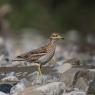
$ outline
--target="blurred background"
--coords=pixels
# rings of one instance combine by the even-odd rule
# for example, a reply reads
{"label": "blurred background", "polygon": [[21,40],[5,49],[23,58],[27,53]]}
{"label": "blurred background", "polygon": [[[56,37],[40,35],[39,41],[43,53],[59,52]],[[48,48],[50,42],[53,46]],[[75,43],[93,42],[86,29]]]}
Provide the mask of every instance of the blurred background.
{"label": "blurred background", "polygon": [[[19,95],[31,95],[27,93],[33,93],[33,88],[37,89],[42,89],[46,93],[43,95],[79,95],[80,91],[81,92],[80,88],[84,91],[86,92],[88,88],[88,92],[91,90],[95,94],[95,41],[95,0],[0,0],[0,95],[9,95],[10,92],[11,94],[12,95],[18,95],[17,93],[17,92],[21,91],[25,91],[20,94]],[[58,42],[55,55],[54,57],[58,64],[54,64],[54,67],[48,66],[43,66],[43,71],[42,69],[43,77],[39,78],[38,79],[37,69],[32,66],[30,66],[30,63],[28,64],[20,64],[21,62],[12,62],[11,59],[13,59],[17,56],[21,54],[37,48],[45,45],[48,41],[49,36],[54,32],[57,32],[63,35],[64,39],[63,41],[61,40]],[[72,82],[75,82],[73,77],[75,77],[75,80],[79,79],[79,77],[83,77],[84,79],[80,80],[77,85],[76,87],[76,91],[75,89],[72,90],[78,92],[78,94],[74,92],[69,94],[64,94],[66,86],[67,88],[72,88]],[[31,83],[31,85],[29,89],[27,89],[28,81],[30,86]],[[1,91],[5,93],[7,92],[9,94],[2,94]],[[8,86],[4,85],[9,81]],[[32,94],[35,95],[39,95],[39,90],[38,90],[38,94]],[[18,67],[19,64],[23,67]],[[4,59],[10,59],[9,61]],[[11,92],[15,93],[17,94],[12,94]],[[87,95],[85,94],[80,94],[81,95]],[[84,81],[87,79],[87,82]],[[89,83],[91,83],[90,87]],[[66,64],[63,63],[68,63]],[[14,67],[11,66],[16,66]],[[12,85],[9,84],[14,84]],[[47,93],[49,92],[50,94]]]}
{"label": "blurred background", "polygon": [[64,36],[65,40],[58,43],[57,49],[55,57],[59,60],[68,59],[76,57],[83,61],[81,62],[84,63],[95,63],[95,1],[91,0],[0,0],[0,53],[1,59],[4,57],[13,58],[18,55],[25,52],[41,46],[45,44],[46,43],[49,36],[52,32],[58,32],[62,34]]}

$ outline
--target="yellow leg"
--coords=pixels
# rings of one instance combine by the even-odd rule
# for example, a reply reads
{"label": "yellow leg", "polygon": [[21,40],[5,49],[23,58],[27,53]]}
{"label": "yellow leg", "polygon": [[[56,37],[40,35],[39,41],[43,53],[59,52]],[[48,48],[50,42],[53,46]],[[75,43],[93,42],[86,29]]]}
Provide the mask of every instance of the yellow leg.
{"label": "yellow leg", "polygon": [[39,77],[40,76],[42,76],[41,67],[40,63],[38,66]]}

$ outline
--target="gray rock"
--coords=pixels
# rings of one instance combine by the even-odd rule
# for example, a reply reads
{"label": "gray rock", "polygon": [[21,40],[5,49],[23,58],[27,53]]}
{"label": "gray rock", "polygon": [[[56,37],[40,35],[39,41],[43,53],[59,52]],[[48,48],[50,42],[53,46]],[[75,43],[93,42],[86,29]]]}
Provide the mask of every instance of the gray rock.
{"label": "gray rock", "polygon": [[7,94],[0,91],[0,95],[9,95],[11,94]]}
{"label": "gray rock", "polygon": [[22,79],[19,83],[16,83],[18,84],[11,88],[11,89],[10,93],[13,94],[20,93],[18,92],[24,91],[24,90],[29,84],[29,83],[26,79]]}
{"label": "gray rock", "polygon": [[[60,75],[60,81],[64,81],[67,87],[70,87],[72,84],[75,73],[81,69],[79,68],[71,68],[71,69],[67,71]],[[80,80],[79,78],[77,85],[76,83],[76,88],[80,88],[81,90],[85,90],[85,89],[87,85],[82,77]]]}
{"label": "gray rock", "polygon": [[34,91],[40,91],[38,92],[42,93],[42,95],[61,95],[64,91],[65,93],[65,86],[64,82],[51,82],[53,83],[49,83],[45,85],[35,88]]}
{"label": "gray rock", "polygon": [[28,76],[28,77],[32,83],[32,85],[41,85],[52,82],[57,81],[58,81],[58,78],[54,76],[49,75],[45,75],[39,76],[38,72],[37,71],[29,75]]}
{"label": "gray rock", "polygon": [[6,82],[6,81],[10,82],[14,81],[15,82],[20,80],[16,77],[16,73],[15,72],[11,72],[7,74],[6,75],[5,77],[1,79],[1,81]]}
{"label": "gray rock", "polygon": [[63,93],[63,95],[86,95],[86,93],[82,91],[74,91],[67,93]]}

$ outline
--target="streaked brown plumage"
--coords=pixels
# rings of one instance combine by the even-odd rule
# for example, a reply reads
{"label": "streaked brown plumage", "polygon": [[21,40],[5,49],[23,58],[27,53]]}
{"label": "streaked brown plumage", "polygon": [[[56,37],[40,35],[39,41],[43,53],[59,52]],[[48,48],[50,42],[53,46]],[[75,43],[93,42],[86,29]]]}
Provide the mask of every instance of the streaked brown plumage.
{"label": "streaked brown plumage", "polygon": [[[25,61],[33,63],[31,62],[36,63],[40,64],[37,66],[40,68],[38,68],[40,75],[41,73],[41,66],[45,64],[51,60],[54,55],[56,47],[56,43],[59,39],[63,39],[63,37],[60,37],[62,36],[57,33],[53,33],[50,37],[49,42],[48,44],[40,48],[36,49],[33,50],[24,54],[22,54],[18,56],[17,55],[17,59],[21,59]],[[13,60],[16,61],[20,61],[18,60]]]}

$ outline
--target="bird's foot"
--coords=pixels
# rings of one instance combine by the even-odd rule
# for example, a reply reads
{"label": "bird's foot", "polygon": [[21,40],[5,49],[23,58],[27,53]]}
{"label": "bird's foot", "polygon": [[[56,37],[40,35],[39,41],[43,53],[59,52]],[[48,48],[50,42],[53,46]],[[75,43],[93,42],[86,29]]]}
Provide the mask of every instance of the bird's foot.
{"label": "bird's foot", "polygon": [[37,76],[38,81],[39,80],[42,79],[43,76],[41,72],[40,74],[38,71]]}

